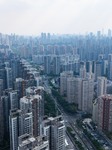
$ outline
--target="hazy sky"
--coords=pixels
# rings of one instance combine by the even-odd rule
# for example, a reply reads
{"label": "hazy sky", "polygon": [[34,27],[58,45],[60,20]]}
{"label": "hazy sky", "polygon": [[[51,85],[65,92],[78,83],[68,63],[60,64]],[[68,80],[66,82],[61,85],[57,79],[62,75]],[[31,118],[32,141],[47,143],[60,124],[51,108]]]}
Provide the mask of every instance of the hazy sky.
{"label": "hazy sky", "polygon": [[108,28],[112,29],[112,0],[0,0],[0,32],[5,33],[27,34],[34,35],[42,33],[40,32],[61,33],[84,33],[88,31],[92,31],[95,32],[98,30],[103,30],[101,29],[107,30]]}

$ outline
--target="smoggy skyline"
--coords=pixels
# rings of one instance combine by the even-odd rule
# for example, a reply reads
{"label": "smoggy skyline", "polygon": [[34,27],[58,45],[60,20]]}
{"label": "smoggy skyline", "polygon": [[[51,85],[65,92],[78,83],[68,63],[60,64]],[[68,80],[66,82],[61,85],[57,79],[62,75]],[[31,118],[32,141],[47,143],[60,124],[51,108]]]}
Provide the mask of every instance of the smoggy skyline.
{"label": "smoggy skyline", "polygon": [[9,34],[12,33],[28,35],[34,35],[39,34],[42,32],[58,33],[63,34],[72,34],[76,33],[77,34],[81,33],[83,34],[87,32],[95,32],[98,30],[103,30],[107,32],[108,29],[112,29],[112,21],[111,17],[112,11],[112,1],[110,0],[0,0],[0,32]]}

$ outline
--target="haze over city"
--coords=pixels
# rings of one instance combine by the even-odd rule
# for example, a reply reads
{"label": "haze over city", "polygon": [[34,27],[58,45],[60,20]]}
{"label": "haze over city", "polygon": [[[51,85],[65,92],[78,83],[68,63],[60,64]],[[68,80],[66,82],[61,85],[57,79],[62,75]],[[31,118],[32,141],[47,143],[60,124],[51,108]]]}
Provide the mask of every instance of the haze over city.
{"label": "haze over city", "polygon": [[112,150],[112,21],[111,17],[112,11],[112,0],[0,0],[0,74],[0,150]]}
{"label": "haze over city", "polygon": [[99,30],[103,30],[106,33],[107,29],[112,28],[112,21],[111,17],[112,11],[112,1],[110,0],[57,0],[6,0],[0,0],[0,16],[1,20],[0,27],[0,31],[7,34],[13,33],[25,35],[36,35],[41,33],[42,32],[46,32],[62,34],[75,34],[73,33],[80,34],[78,33],[83,34],[87,32],[95,32]]}

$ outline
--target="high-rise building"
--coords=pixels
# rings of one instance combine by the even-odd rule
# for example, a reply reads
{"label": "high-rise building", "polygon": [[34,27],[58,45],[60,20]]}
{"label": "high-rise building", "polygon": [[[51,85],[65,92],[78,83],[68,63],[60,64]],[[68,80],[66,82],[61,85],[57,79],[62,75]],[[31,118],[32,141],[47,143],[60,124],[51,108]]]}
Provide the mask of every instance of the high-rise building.
{"label": "high-rise building", "polygon": [[[67,100],[69,103],[73,103],[80,104],[81,102],[81,87],[82,79],[80,78],[71,77],[67,78]],[[81,108],[81,106],[78,107]]]}
{"label": "high-rise building", "polygon": [[95,79],[96,81],[98,77],[101,76],[102,76],[102,62],[98,61],[95,63]]}
{"label": "high-rise building", "polygon": [[12,88],[13,88],[13,82],[12,69],[11,68],[7,68],[7,66],[5,69],[6,73],[6,81],[7,89]]}
{"label": "high-rise building", "polygon": [[107,94],[112,94],[112,82],[108,80],[107,85]]}
{"label": "high-rise building", "polygon": [[73,77],[73,71],[68,71],[66,72],[62,72],[60,75],[60,91],[61,95],[66,95],[67,93],[67,78],[69,77]]}
{"label": "high-rise building", "polygon": [[4,68],[1,68],[0,71],[0,79],[4,80],[3,81],[3,89],[6,89],[7,88],[6,79],[6,72]]}
{"label": "high-rise building", "polygon": [[77,103],[78,105],[78,109],[88,113],[92,113],[92,106],[93,100],[94,88],[93,79],[90,78],[86,79],[88,78],[83,79],[85,78],[68,78],[67,93],[67,97],[70,102],[70,98],[73,102],[74,99],[74,103]]}
{"label": "high-rise building", "polygon": [[112,60],[112,54],[109,54],[108,57],[108,62],[111,62]]}
{"label": "high-rise building", "polygon": [[91,61],[87,61],[86,64],[86,71],[90,73],[92,73],[92,62]]}
{"label": "high-rise building", "polygon": [[35,95],[33,100],[32,103],[33,117],[33,133],[34,137],[36,137],[42,134],[42,126],[43,114],[43,110],[41,109],[43,109],[42,105],[43,107],[42,103],[43,101],[42,100],[42,96],[38,95]]}
{"label": "high-rise building", "polygon": [[60,56],[54,56],[53,59],[53,74],[55,75],[59,75],[60,73],[60,64],[61,66],[60,62],[61,64],[60,60]]}
{"label": "high-rise building", "polygon": [[106,71],[107,68],[107,60],[104,59],[104,55],[103,54],[99,54],[97,63],[95,64],[98,65],[98,61],[100,63],[101,67],[101,76],[107,75],[106,74],[107,69]]}
{"label": "high-rise building", "polygon": [[95,73],[96,65],[96,61],[92,61],[92,72]]}
{"label": "high-rise building", "polygon": [[[30,150],[30,145],[32,150],[38,149],[40,150],[42,149],[49,150],[48,147],[49,149],[48,141],[47,141],[43,139],[45,138],[41,137],[42,133],[42,122],[44,113],[43,88],[41,87],[33,87],[35,86],[27,88],[25,87],[24,86],[25,94],[27,96],[22,97],[18,103],[17,91],[7,90],[7,96],[9,100],[8,101],[9,103],[7,104],[6,97],[6,96],[3,97],[5,109],[7,105],[8,109],[7,108],[9,114],[9,105],[10,107],[10,117],[9,122],[10,140],[10,149],[12,150],[16,150],[20,149],[21,150],[25,150],[25,148],[29,148]],[[31,135],[32,139],[35,139],[35,142],[31,141],[28,145],[27,141],[25,144],[24,142],[28,139],[23,139],[21,140],[25,141],[20,143],[22,144],[18,143],[18,137],[24,137],[25,134]],[[16,87],[20,88],[24,85],[18,84],[16,82]],[[19,104],[20,111],[19,109],[16,109],[18,105],[16,104]],[[31,144],[35,144],[36,145],[31,145]],[[6,114],[8,113],[4,111]],[[29,140],[28,138],[29,143],[30,142]],[[19,81],[21,81],[20,79]],[[31,137],[30,139],[31,140]]]}
{"label": "high-rise building", "polygon": [[79,60],[76,60],[74,63],[74,70],[75,74],[79,74],[79,67],[80,69],[79,65],[80,67]]}
{"label": "high-rise building", "polygon": [[82,109],[81,110],[85,112],[92,113],[93,98],[94,86],[94,84],[93,79],[84,79],[83,78],[81,87],[82,91],[82,95],[81,93],[82,98],[81,103],[82,103],[81,106],[82,104]]}
{"label": "high-rise building", "polygon": [[44,124],[44,135],[46,135],[49,142],[49,149],[52,150],[65,150],[65,130],[64,119],[63,121],[62,116],[58,116],[54,118],[52,117],[49,118],[43,122]]}
{"label": "high-rise building", "polygon": [[100,96],[98,99],[98,128],[103,131],[110,132],[112,131],[112,106],[111,108],[112,104],[112,95],[102,95],[104,96]]}
{"label": "high-rise building", "polygon": [[21,98],[24,96],[25,96],[26,92],[25,94],[25,91],[28,86],[28,81],[21,78],[16,78],[16,81],[14,83],[14,89],[18,91],[18,95],[20,99]]}
{"label": "high-rise building", "polygon": [[3,79],[0,79],[0,98],[3,94]]}
{"label": "high-rise building", "polygon": [[32,112],[26,113],[22,112],[21,117],[19,123],[19,135],[29,134],[33,135],[33,119]]}
{"label": "high-rise building", "polygon": [[[4,120],[3,118],[4,124],[4,136],[5,140],[9,139],[9,120],[10,110],[12,106],[12,109],[16,107],[13,106],[16,106],[14,103],[15,98],[12,96],[14,91],[11,90],[13,89],[7,89],[3,91],[3,96],[1,98],[3,105],[3,116]],[[10,94],[12,91],[12,95],[10,96],[9,92]],[[12,103],[10,101],[11,99]]]}
{"label": "high-rise building", "polygon": [[108,57],[108,79],[111,80],[112,80],[112,54],[109,54]]}
{"label": "high-rise building", "polygon": [[[42,135],[42,129],[43,111],[43,102],[41,94],[41,89],[37,89],[33,87],[34,88],[30,90],[27,90],[27,96],[20,99],[20,110],[13,108],[16,108],[14,104],[13,104],[16,99],[16,93],[14,92],[9,92],[10,98],[11,100],[12,98],[12,102],[11,106],[12,108],[10,112],[9,131],[10,129],[10,149],[13,150],[18,150],[18,137],[23,135],[26,134],[32,135],[32,136],[36,138],[41,135]],[[21,145],[19,145],[20,147],[21,149]],[[27,147],[27,144],[26,145]]]}
{"label": "high-rise building", "polygon": [[2,100],[0,96],[0,144],[3,142],[4,138],[4,122],[3,109],[3,98]]}
{"label": "high-rise building", "polygon": [[9,122],[10,132],[10,150],[18,150],[18,141],[19,131],[19,127],[20,115],[21,111],[19,110],[14,110],[10,112]]}
{"label": "high-rise building", "polygon": [[19,101],[18,96],[18,92],[13,90],[14,91],[10,91],[9,94],[10,106],[10,110],[18,109],[19,107]]}
{"label": "high-rise building", "polygon": [[75,98],[75,103],[78,104],[78,108],[81,109],[82,109],[82,98],[81,100],[82,94],[81,96],[82,92],[81,88],[82,84],[82,79],[80,78],[75,78],[74,82],[74,86],[75,92],[74,90]]}
{"label": "high-rise building", "polygon": [[51,56],[47,55],[45,56],[44,57],[44,70],[46,74],[50,74],[51,72]]}
{"label": "high-rise building", "polygon": [[74,103],[75,101],[75,88],[74,81],[74,77],[70,77],[68,78],[67,79],[67,101],[70,103]]}
{"label": "high-rise building", "polygon": [[9,97],[5,95],[6,96],[2,96],[1,99],[2,104],[3,102],[3,115],[2,113],[3,117],[4,131],[4,137],[6,140],[9,139],[9,114],[10,116],[9,109]]}
{"label": "high-rise building", "polygon": [[80,77],[81,78],[86,78],[86,70],[85,66],[83,67],[81,67],[80,70],[80,75],[79,73]]}
{"label": "high-rise building", "polygon": [[70,103],[76,103],[78,104],[78,108],[83,111],[85,112],[92,113],[92,107],[94,91],[94,80],[90,78],[82,78],[68,77],[67,80],[67,101]]}
{"label": "high-rise building", "polygon": [[107,79],[104,77],[98,77],[97,82],[97,97],[102,96],[100,95],[105,95],[107,90]]}
{"label": "high-rise building", "polygon": [[19,73],[19,68],[18,70],[19,66],[19,61],[16,57],[15,59],[12,59],[11,62],[11,66],[13,78],[14,81],[17,77],[18,79]]}
{"label": "high-rise building", "polygon": [[27,96],[20,99],[20,108],[23,114],[24,113],[32,112],[33,120],[33,133],[34,137],[36,137],[40,135],[41,135],[42,131],[41,125],[43,118],[43,106],[42,102],[43,104],[42,96],[40,95],[30,95],[32,96]]}

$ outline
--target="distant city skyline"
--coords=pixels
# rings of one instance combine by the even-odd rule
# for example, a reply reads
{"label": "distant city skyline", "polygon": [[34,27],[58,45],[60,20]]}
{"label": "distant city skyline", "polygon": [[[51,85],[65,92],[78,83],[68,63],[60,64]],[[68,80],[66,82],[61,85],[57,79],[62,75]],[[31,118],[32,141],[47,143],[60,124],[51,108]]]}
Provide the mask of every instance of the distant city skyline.
{"label": "distant city skyline", "polygon": [[92,32],[96,33],[99,30],[103,31],[107,33],[107,29],[112,29],[112,21],[111,17],[112,11],[111,7],[112,5],[112,1],[110,0],[57,0],[7,0],[0,0],[0,16],[1,20],[0,27],[0,32],[8,34],[12,33],[26,35],[36,35],[41,33],[42,32],[47,32],[59,34],[84,34],[87,32]]}

